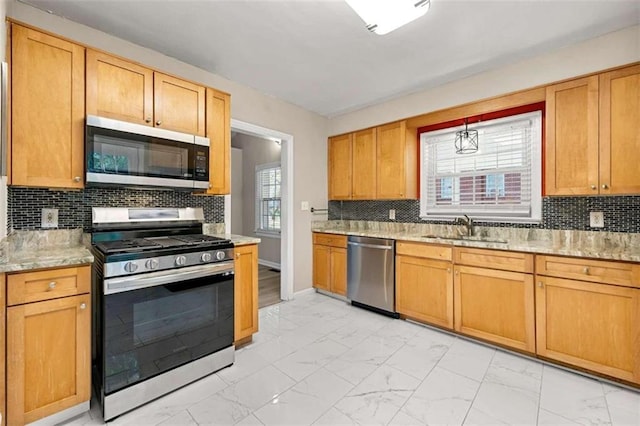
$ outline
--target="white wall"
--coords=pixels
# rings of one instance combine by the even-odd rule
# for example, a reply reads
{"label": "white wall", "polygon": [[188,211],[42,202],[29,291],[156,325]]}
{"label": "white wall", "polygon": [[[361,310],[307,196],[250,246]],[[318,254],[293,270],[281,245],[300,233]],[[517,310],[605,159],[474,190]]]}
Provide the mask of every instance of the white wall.
{"label": "white wall", "polygon": [[[156,52],[99,31],[44,12],[13,0],[8,1],[6,14],[11,18],[108,52],[121,56],[167,73],[198,82],[231,93],[232,118],[282,132],[293,136],[294,169],[293,182],[293,205],[299,206],[301,200],[308,200],[313,204],[319,205],[325,203],[327,191],[326,182],[326,151],[327,119],[291,104],[263,94],[255,90]],[[312,256],[310,224],[313,217],[308,213],[295,209],[291,213],[293,221],[294,292],[311,287]],[[1,31],[0,37],[4,37],[5,32]]]}
{"label": "white wall", "polygon": [[[0,240],[6,236],[7,222],[7,192],[6,177],[0,177]],[[6,0],[0,0],[0,16],[2,20],[0,24],[0,61],[6,61],[6,57],[5,53],[6,49],[6,26],[4,18],[6,11],[7,4]],[[1,111],[2,115],[7,113],[5,111]]]}
{"label": "white wall", "polygon": [[[274,238],[263,235],[259,235],[254,232],[256,227],[255,178],[256,166],[264,164],[281,163],[281,146],[270,140],[240,133],[236,133],[232,140],[232,147],[242,149],[243,189],[242,201],[243,209],[243,234],[262,238],[259,247],[259,260],[268,262],[272,265],[281,265],[281,238]],[[235,196],[233,187],[231,197]]]}
{"label": "white wall", "polygon": [[231,192],[230,200],[231,222],[231,233],[234,234],[243,235],[244,231],[243,220],[243,150],[236,148],[232,148],[231,153]]}
{"label": "white wall", "polygon": [[437,87],[398,98],[353,112],[332,118],[329,122],[328,135],[335,135],[418,115],[482,99],[525,89],[634,62],[640,61],[640,26],[635,26],[545,54]]}

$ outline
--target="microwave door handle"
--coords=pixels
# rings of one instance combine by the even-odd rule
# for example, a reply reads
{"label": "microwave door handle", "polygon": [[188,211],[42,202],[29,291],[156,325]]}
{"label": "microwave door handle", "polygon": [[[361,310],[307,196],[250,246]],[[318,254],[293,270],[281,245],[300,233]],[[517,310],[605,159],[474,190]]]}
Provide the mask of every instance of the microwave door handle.
{"label": "microwave door handle", "polygon": [[224,274],[232,274],[234,270],[233,266],[233,262],[223,262],[218,264],[190,267],[179,270],[173,270],[123,277],[109,278],[104,281],[104,294],[107,295],[155,286],[175,283],[178,281],[182,281],[210,276],[214,276]]}

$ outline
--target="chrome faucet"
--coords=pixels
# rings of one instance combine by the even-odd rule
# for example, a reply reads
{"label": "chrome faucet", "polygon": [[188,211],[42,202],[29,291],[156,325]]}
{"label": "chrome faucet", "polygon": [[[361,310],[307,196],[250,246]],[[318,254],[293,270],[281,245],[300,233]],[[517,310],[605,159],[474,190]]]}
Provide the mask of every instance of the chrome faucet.
{"label": "chrome faucet", "polygon": [[469,237],[473,236],[473,221],[469,216],[465,214],[463,217],[459,217],[455,219],[455,224],[465,226],[466,230],[466,236]]}

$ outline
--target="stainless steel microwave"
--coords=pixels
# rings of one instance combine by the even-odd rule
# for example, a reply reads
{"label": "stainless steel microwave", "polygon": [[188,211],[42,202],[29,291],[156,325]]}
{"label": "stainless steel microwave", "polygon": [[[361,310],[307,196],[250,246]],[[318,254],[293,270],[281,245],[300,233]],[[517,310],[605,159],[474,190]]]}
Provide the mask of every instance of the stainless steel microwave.
{"label": "stainless steel microwave", "polygon": [[86,120],[86,186],[121,185],[180,189],[187,190],[209,188],[209,139],[204,137],[89,115]]}

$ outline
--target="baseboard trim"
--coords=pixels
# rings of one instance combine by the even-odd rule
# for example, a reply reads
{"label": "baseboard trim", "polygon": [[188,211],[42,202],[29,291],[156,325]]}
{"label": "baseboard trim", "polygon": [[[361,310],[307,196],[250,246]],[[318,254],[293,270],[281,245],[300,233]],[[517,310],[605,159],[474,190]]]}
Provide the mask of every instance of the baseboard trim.
{"label": "baseboard trim", "polygon": [[281,264],[279,263],[274,262],[266,260],[258,259],[258,264],[261,265],[269,267],[274,269],[281,270]]}
{"label": "baseboard trim", "polygon": [[315,288],[311,287],[306,289],[305,289],[294,292],[294,298],[298,296],[300,296],[313,293],[315,292]]}

